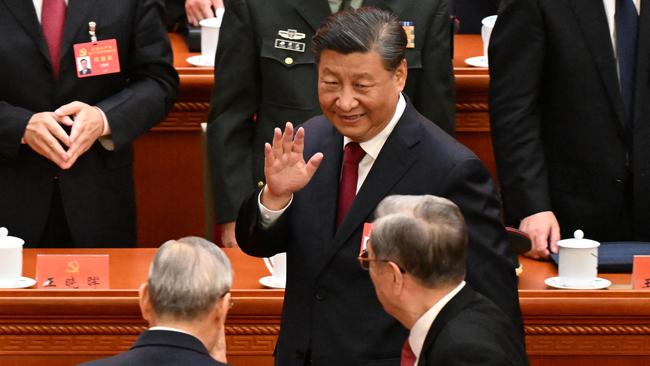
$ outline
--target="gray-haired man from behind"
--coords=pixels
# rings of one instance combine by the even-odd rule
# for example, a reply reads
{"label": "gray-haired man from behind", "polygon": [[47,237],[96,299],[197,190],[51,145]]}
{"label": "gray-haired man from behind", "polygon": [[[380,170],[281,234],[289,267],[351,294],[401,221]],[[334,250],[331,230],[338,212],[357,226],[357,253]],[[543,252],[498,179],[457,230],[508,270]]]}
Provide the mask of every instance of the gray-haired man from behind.
{"label": "gray-haired man from behind", "polygon": [[529,365],[521,342],[517,338],[518,333],[509,317],[491,301],[475,291],[464,281],[468,241],[465,222],[459,208],[449,200],[431,195],[421,196],[402,196],[394,195],[384,199],[376,209],[376,215],[367,249],[359,258],[362,268],[368,269],[378,298],[385,310],[411,331],[403,347],[401,365]]}
{"label": "gray-haired man from behind", "polygon": [[165,242],[157,252],[150,268],[148,281],[139,288],[140,306],[143,317],[151,327],[141,335],[129,351],[110,358],[89,362],[84,366],[153,365],[161,366],[174,365],[225,366],[225,337],[224,324],[231,302],[230,290],[232,283],[232,270],[228,258],[216,245],[204,239],[196,237],[189,237]]}

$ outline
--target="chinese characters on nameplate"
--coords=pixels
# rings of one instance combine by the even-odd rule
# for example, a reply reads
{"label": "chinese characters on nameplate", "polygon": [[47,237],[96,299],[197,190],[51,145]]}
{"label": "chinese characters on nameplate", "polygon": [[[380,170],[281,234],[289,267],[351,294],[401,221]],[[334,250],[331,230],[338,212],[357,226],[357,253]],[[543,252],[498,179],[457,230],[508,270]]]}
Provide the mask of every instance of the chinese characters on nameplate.
{"label": "chinese characters on nameplate", "polygon": [[80,289],[109,289],[109,255],[44,255],[38,254],[36,264],[36,275],[37,287],[43,289],[75,290]]}

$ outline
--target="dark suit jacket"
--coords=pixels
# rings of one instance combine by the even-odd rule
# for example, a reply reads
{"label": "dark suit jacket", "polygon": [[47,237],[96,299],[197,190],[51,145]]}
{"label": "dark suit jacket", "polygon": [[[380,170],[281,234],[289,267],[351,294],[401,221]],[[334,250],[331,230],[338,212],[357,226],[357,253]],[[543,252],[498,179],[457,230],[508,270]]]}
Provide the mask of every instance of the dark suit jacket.
{"label": "dark suit jacket", "polygon": [[[225,0],[226,11],[221,29],[215,67],[215,83],[208,122],[208,139],[218,222],[226,222],[235,220],[239,206],[263,178],[264,143],[271,140],[274,127],[283,127],[287,120],[297,124],[321,113],[317,95],[317,68],[308,43],[321,23],[331,13],[327,0]],[[393,11],[402,20],[415,22],[415,49],[407,49],[408,78],[405,90],[420,112],[450,133],[454,130],[455,95],[452,66],[450,56],[450,35],[447,0],[414,1],[394,0],[365,0],[363,4]],[[294,29],[306,36],[298,42],[305,43],[305,52],[289,51],[273,47],[275,39],[283,39],[277,31]]]}
{"label": "dark suit jacket", "polygon": [[223,366],[227,365],[213,359],[203,344],[196,338],[190,335],[178,332],[159,330],[147,331],[140,335],[136,342],[129,351],[117,355],[109,358],[97,360],[82,364],[81,366],[128,366],[132,365],[143,366],[178,366],[182,365],[193,366]]}
{"label": "dark suit jacket", "polygon": [[460,366],[490,365],[497,366],[528,366],[527,356],[521,342],[516,337],[517,331],[510,320],[494,303],[475,291],[467,283],[443,308],[433,322],[425,339],[418,363],[419,366],[431,365]]}
{"label": "dark suit jacket", "polygon": [[650,240],[650,148],[650,1],[642,0],[639,29],[633,138],[633,147],[625,142],[623,123],[623,103],[620,95],[616,63],[602,1],[578,0],[520,0],[509,2],[504,8],[493,31],[490,46],[490,106],[493,142],[507,219],[510,224],[536,212],[552,210],[558,218],[563,237],[572,236],[573,230],[581,228],[589,238],[604,241],[631,239],[620,237],[619,217],[625,209],[625,187],[629,185],[633,191],[633,213],[637,240]]}
{"label": "dark suit jacket", "polygon": [[464,34],[481,34],[482,19],[488,16],[497,14],[500,0],[450,0],[451,4],[451,13],[459,18],[460,22],[460,28],[459,33]]}
{"label": "dark suit jacket", "polygon": [[[0,93],[0,224],[30,245],[36,244],[42,233],[49,211],[55,175],[59,183],[68,225],[75,243],[99,246],[135,246],[135,209],[132,172],[132,141],[162,119],[173,102],[178,85],[178,77],[172,65],[172,55],[163,20],[163,7],[160,1],[152,0],[124,1],[69,0],[63,39],[59,79],[55,80],[52,74],[47,47],[32,2],[21,0],[0,0]],[[97,142],[79,158],[71,169],[64,171],[26,145],[20,145],[28,121],[34,113],[50,111],[75,100],[98,106],[106,113],[116,151],[107,151]],[[88,21],[96,21],[98,40],[116,39],[119,50],[121,71],[115,74],[78,78],[72,44],[89,42]]]}
{"label": "dark suit jacket", "polygon": [[340,176],[343,138],[322,115],[305,122],[305,158],[311,157],[316,152],[324,152],[324,160],[308,185],[295,194],[291,205],[271,228],[262,231],[257,225],[259,213],[256,194],[251,195],[242,207],[236,226],[238,243],[246,253],[256,256],[270,256],[279,252],[287,252],[287,283],[281,328],[277,349],[277,364],[283,366],[302,365],[302,359],[309,348],[314,365],[398,365],[401,347],[408,332],[385,312],[377,299],[368,273],[360,268],[357,261],[363,223],[372,221],[375,208],[382,199],[391,194],[432,194],[448,198],[458,205],[465,217],[469,230],[468,281],[480,291],[497,303],[521,325],[513,261],[509,254],[504,229],[500,221],[498,203],[495,198],[489,174],[476,156],[417,112],[413,106],[409,105],[386,142],[340,227],[335,231],[338,180]]}
{"label": "dark suit jacket", "polygon": [[185,0],[166,0],[164,1],[166,9],[166,18],[165,16],[167,26],[170,30],[178,23],[185,24],[186,20],[185,4]]}

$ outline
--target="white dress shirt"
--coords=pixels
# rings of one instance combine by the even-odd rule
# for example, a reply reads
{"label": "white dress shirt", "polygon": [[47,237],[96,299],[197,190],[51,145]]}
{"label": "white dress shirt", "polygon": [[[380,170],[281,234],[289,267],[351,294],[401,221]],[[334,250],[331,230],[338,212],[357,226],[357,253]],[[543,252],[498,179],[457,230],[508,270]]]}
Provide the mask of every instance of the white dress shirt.
{"label": "white dress shirt", "polygon": [[[33,0],[34,7],[36,12],[39,23],[41,22],[42,6],[43,0]],[[66,5],[68,4],[69,0],[65,0]]]}
{"label": "white dress shirt", "polygon": [[[393,115],[386,126],[376,135],[367,141],[359,143],[366,154],[359,163],[358,172],[358,176],[356,192],[358,192],[369,173],[373,165],[386,141],[402,116],[406,108],[406,102],[404,96],[400,93],[396,109]],[[261,215],[260,223],[263,228],[267,228],[271,226],[291,204],[293,196],[285,207],[277,211],[271,210],[262,205],[261,198],[262,190],[258,196],[258,204]],[[344,135],[343,147],[352,140]]]}
{"label": "white dress shirt", "polygon": [[419,360],[423,345],[430,328],[437,316],[447,303],[465,286],[466,282],[462,281],[460,284],[448,293],[437,302],[426,312],[419,318],[411,329],[408,340],[410,346],[416,358],[414,365],[417,365]]}

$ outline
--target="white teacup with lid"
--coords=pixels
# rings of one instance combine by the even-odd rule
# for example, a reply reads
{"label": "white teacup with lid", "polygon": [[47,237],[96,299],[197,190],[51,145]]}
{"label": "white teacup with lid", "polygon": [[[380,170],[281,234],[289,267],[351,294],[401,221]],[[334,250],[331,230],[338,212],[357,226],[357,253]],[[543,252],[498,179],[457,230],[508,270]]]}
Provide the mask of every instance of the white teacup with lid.
{"label": "white teacup with lid", "polygon": [[24,242],[22,239],[8,235],[8,230],[4,227],[0,227],[0,287],[15,287],[22,277],[22,270],[23,258],[22,253]]}
{"label": "white teacup with lid", "polygon": [[568,286],[586,286],[590,284],[597,278],[598,252],[599,242],[584,238],[584,234],[582,230],[576,230],[574,233],[574,238],[569,239],[565,239],[558,241],[559,251],[559,259],[558,270],[561,281]]}

